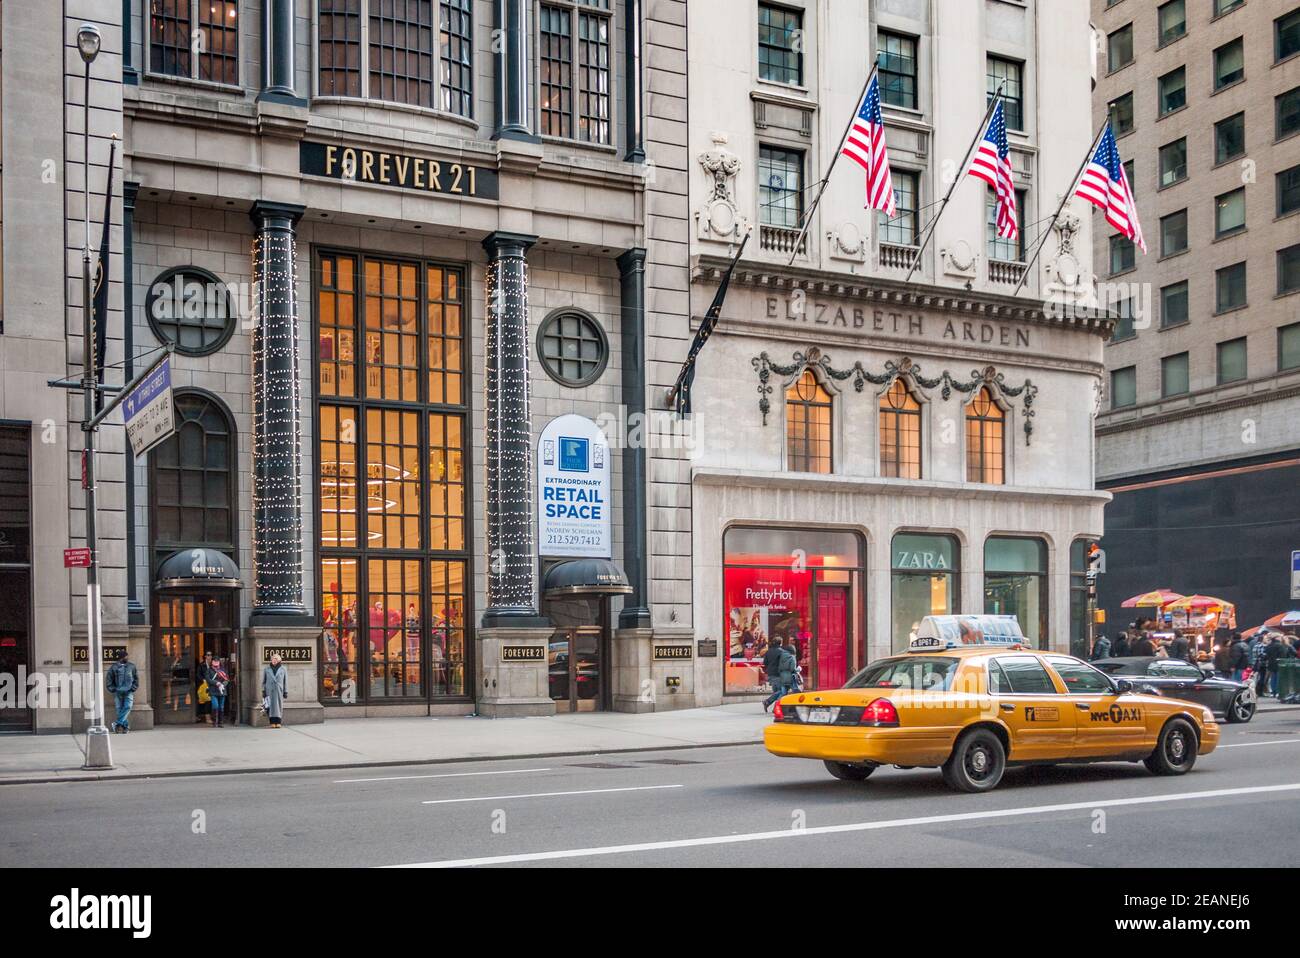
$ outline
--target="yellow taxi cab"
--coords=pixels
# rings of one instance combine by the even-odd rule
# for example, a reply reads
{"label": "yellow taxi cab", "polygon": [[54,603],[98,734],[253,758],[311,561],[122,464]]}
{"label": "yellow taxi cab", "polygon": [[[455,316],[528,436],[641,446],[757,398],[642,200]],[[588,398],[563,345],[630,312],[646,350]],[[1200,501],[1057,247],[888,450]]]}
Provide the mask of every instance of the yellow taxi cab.
{"label": "yellow taxi cab", "polygon": [[905,653],[878,660],[861,670],[842,689],[786,694],[776,704],[773,723],[765,729],[765,748],[776,756],[822,760],[834,778],[862,781],[882,765],[941,768],[947,784],[964,792],[984,792],[996,787],[1008,765],[1140,760],[1156,775],[1181,775],[1192,769],[1198,756],[1213,752],[1221,735],[1212,713],[1198,704],[1134,693],[1130,682],[1113,678],[1072,656],[1028,649],[1013,616],[933,616],[926,619]]}

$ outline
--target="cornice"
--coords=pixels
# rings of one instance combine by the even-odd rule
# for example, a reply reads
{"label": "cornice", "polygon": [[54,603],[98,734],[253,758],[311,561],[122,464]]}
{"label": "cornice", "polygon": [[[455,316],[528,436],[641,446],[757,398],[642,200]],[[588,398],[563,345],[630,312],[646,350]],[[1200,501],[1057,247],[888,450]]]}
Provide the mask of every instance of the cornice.
{"label": "cornice", "polygon": [[[1099,417],[1095,431],[1098,437],[1124,433],[1168,424],[1194,418],[1198,418],[1217,413],[1282,401],[1300,396],[1300,381],[1293,384],[1266,391],[1248,393],[1219,400],[1211,400],[1144,416],[1139,413],[1137,417],[1116,422],[1105,422]],[[1109,411],[1108,416],[1116,416],[1133,413],[1132,409]]]}
{"label": "cornice", "polygon": [[[906,284],[900,281],[881,277],[849,276],[839,273],[741,261],[733,275],[732,284],[758,289],[784,291],[802,290],[808,293],[859,301],[868,304],[940,310],[967,318],[983,318],[1023,322],[1062,329],[1088,332],[1106,339],[1112,334],[1114,320],[1109,314],[1095,309],[1071,307],[1060,317],[1049,315],[1037,301],[916,283]],[[692,263],[691,280],[693,284],[719,281],[730,261],[724,257],[699,254]]]}

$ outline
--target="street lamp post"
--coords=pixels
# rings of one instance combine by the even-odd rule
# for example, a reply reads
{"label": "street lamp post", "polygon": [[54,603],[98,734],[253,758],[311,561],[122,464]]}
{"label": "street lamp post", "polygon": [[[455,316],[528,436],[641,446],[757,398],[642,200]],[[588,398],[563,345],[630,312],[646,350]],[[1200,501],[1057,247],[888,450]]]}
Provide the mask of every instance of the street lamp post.
{"label": "street lamp post", "polygon": [[[108,730],[105,726],[105,706],[103,664],[102,610],[98,570],[96,519],[95,429],[93,423],[98,390],[93,323],[91,262],[89,128],[90,67],[100,51],[101,35],[93,24],[85,23],[78,29],[77,46],[84,64],[83,124],[84,192],[84,221],[85,231],[82,266],[83,327],[82,388],[84,407],[83,428],[86,543],[90,556],[87,572],[87,622],[92,714],[85,750],[85,768],[111,768],[113,764]],[[107,281],[107,264],[104,264],[104,280]]]}

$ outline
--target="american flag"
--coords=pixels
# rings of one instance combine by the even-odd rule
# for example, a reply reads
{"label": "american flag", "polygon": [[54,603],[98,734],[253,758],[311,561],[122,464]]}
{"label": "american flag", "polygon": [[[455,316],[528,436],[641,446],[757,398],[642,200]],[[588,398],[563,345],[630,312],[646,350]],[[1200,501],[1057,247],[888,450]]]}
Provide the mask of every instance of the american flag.
{"label": "american flag", "polygon": [[853,120],[841,152],[858,164],[866,171],[866,201],[863,208],[884,211],[890,218],[896,214],[895,199],[884,132],[878,78],[873,76]]}
{"label": "american flag", "polygon": [[1016,200],[1003,105],[999,98],[967,173],[983,180],[995,189],[997,196],[997,236],[1006,239],[1016,239],[1018,235]]}
{"label": "american flag", "polygon": [[1139,222],[1135,201],[1123,167],[1111,127],[1108,123],[1094,154],[1085,170],[1074,194],[1083,198],[1105,212],[1107,222],[1119,232],[1140,247],[1145,254],[1147,249]]}

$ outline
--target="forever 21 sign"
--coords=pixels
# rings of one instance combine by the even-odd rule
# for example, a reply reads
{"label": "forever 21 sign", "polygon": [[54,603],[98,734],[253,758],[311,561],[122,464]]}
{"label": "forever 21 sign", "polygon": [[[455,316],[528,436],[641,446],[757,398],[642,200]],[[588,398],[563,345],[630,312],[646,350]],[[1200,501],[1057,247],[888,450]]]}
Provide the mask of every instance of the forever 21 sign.
{"label": "forever 21 sign", "polygon": [[371,184],[392,186],[451,196],[494,200],[499,198],[499,181],[496,169],[457,162],[444,162],[422,156],[304,141],[300,143],[300,172],[305,175],[320,176]]}

